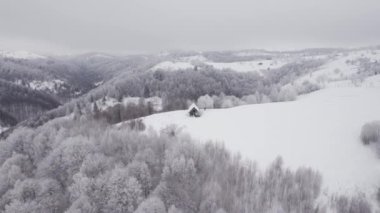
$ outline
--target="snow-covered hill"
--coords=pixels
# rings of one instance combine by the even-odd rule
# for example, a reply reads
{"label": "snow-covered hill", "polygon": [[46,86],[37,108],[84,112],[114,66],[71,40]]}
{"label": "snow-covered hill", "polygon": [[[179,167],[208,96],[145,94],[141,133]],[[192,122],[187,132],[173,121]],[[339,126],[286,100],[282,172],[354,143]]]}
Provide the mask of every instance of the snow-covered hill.
{"label": "snow-covered hill", "polygon": [[256,72],[260,73],[267,70],[278,68],[288,63],[284,61],[270,60],[255,60],[251,61],[231,62],[216,62],[208,61],[204,59],[201,61],[194,61],[191,57],[187,57],[182,59],[184,61],[165,61],[158,64],[151,68],[152,71],[160,70],[169,71],[185,70],[190,69],[192,70],[197,64],[202,63],[210,66],[218,70],[223,70],[227,69],[239,72]]}
{"label": "snow-covered hill", "polygon": [[277,156],[282,156],[286,164],[294,169],[300,166],[311,167],[320,171],[323,175],[324,189],[332,193],[336,192],[353,194],[358,191],[362,191],[372,195],[380,185],[380,161],[373,150],[361,143],[359,137],[362,125],[366,122],[374,120],[380,120],[380,88],[330,88],[315,92],[299,98],[298,101],[241,106],[236,108],[206,110],[201,118],[188,117],[185,111],[177,111],[152,115],[144,118],[144,122],[155,130],[159,130],[170,124],[176,124],[192,136],[203,141],[208,140],[214,140],[224,142],[226,147],[234,151],[239,151],[242,155],[258,162],[259,166],[265,166],[272,162]]}
{"label": "snow-covered hill", "polygon": [[362,84],[364,80],[372,75],[367,73],[369,67],[378,69],[380,75],[380,50],[377,48],[365,48],[361,49],[348,49],[323,51],[319,52],[315,50],[306,50],[298,52],[273,52],[251,51],[241,51],[233,52],[226,56],[220,57],[220,53],[214,53],[210,57],[210,53],[195,53],[195,55],[183,57],[179,57],[173,56],[169,59],[159,62],[149,70],[155,71],[160,70],[167,71],[192,70],[196,67],[208,66],[218,70],[230,70],[238,72],[254,72],[263,75],[269,70],[278,69],[286,65],[319,60],[322,64],[319,68],[298,77],[293,83],[296,85],[301,85],[306,81],[318,85],[323,88],[326,87],[337,87]]}
{"label": "snow-covered hill", "polygon": [[380,50],[357,50],[359,51],[354,51],[332,55],[330,57],[326,64],[325,64],[315,71],[307,75],[301,77],[294,82],[294,83],[299,85],[306,81],[317,84],[322,87],[363,86],[380,86],[376,79],[373,75],[380,74]]}
{"label": "snow-covered hill", "polygon": [[225,63],[221,62],[215,63],[217,62],[207,62],[207,64],[212,66],[213,68],[221,70],[226,69],[232,70],[240,72],[258,72],[260,73],[267,70],[278,68],[286,64],[286,62],[285,61],[281,61],[271,60],[267,59],[269,60],[256,60],[252,61],[234,62]]}
{"label": "snow-covered hill", "polygon": [[32,53],[25,51],[16,51],[12,52],[6,51],[0,51],[0,57],[8,58],[21,59],[43,59],[47,57],[39,55],[38,54]]}
{"label": "snow-covered hill", "polygon": [[188,62],[179,62],[165,61],[158,64],[151,68],[152,71],[160,70],[171,71],[184,70],[189,69],[193,69],[194,67],[195,66]]}

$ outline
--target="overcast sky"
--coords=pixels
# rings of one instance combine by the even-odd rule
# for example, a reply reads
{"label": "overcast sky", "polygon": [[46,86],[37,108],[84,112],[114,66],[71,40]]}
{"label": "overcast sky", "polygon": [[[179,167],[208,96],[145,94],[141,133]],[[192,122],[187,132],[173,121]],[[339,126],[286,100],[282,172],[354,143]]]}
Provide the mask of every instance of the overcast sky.
{"label": "overcast sky", "polygon": [[24,50],[37,52],[70,53],[93,51],[116,53],[129,53],[156,52],[175,49],[196,50],[216,50],[257,48],[272,49],[295,49],[311,47],[353,47],[380,44],[380,0],[0,0],[0,49],[11,50]]}

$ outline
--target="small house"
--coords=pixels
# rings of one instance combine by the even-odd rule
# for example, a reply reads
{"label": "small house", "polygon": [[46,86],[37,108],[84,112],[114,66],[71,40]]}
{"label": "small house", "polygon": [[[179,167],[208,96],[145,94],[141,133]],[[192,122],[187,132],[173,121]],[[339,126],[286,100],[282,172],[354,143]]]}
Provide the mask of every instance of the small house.
{"label": "small house", "polygon": [[199,108],[197,107],[195,103],[191,104],[191,105],[188,110],[188,115],[192,117],[199,117],[201,116],[201,112]]}

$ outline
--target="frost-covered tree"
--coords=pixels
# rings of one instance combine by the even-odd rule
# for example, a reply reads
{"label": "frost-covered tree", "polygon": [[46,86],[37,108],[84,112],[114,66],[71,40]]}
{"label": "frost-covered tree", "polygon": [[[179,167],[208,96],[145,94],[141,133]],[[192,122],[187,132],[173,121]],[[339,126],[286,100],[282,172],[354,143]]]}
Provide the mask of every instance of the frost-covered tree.
{"label": "frost-covered tree", "polygon": [[297,96],[297,92],[295,88],[294,87],[290,85],[287,85],[283,87],[278,94],[278,96],[277,100],[280,101],[291,101],[295,100]]}
{"label": "frost-covered tree", "polygon": [[197,184],[198,180],[193,160],[182,155],[180,150],[174,147],[174,149],[166,153],[165,160],[165,166],[163,170],[162,179],[160,184],[157,188],[155,193],[159,195],[165,203],[167,207],[168,206],[174,205],[182,209],[186,212],[197,212],[197,204],[196,206],[198,191]]}
{"label": "frost-covered tree", "polygon": [[148,167],[146,163],[137,161],[133,161],[127,165],[127,170],[129,175],[136,178],[139,183],[141,184],[141,188],[143,192],[143,194],[146,198],[149,195],[152,185],[151,175]]}
{"label": "frost-covered tree", "polygon": [[205,184],[202,190],[202,197],[203,197],[201,202],[199,212],[202,213],[213,213],[217,211],[221,205],[220,201],[220,197],[222,189],[221,188],[218,183],[214,182],[210,182]]}
{"label": "frost-covered tree", "polygon": [[148,198],[142,202],[134,213],[166,213],[166,209],[164,204],[159,197],[151,197],[149,198]]}
{"label": "frost-covered tree", "polygon": [[87,196],[82,196],[78,198],[77,198],[66,212],[67,213],[80,213],[84,212],[89,213],[94,213],[98,212],[98,208],[97,210],[96,207],[92,205]]}
{"label": "frost-covered tree", "polygon": [[217,213],[226,213],[226,211],[225,210],[221,208],[222,209],[218,209],[217,211],[214,212]]}
{"label": "frost-covered tree", "polygon": [[29,202],[25,203],[18,200],[15,200],[5,207],[4,213],[35,213],[42,212],[41,210],[36,202]]}
{"label": "frost-covered tree", "polygon": [[242,100],[247,104],[255,104],[260,103],[259,96],[259,94],[252,94],[254,95],[243,96]]}
{"label": "frost-covered tree", "polygon": [[94,114],[94,118],[96,119],[100,118],[101,114],[101,112],[96,102],[94,102],[93,105],[92,113]]}
{"label": "frost-covered tree", "polygon": [[110,159],[103,154],[97,153],[93,154],[88,154],[83,161],[81,166],[80,168],[80,172],[84,174],[88,177],[94,178],[98,176],[100,174],[105,173],[109,168],[110,170]]}
{"label": "frost-covered tree", "polygon": [[16,183],[14,188],[10,192],[10,197],[12,201],[9,206],[5,206],[6,212],[12,212],[19,208],[22,212],[25,207],[29,208],[29,212],[62,212],[64,208],[63,203],[61,202],[64,198],[62,192],[61,186],[55,180],[49,179],[40,179],[42,180],[34,179],[28,179]]}
{"label": "frost-covered tree", "polygon": [[168,213],[183,213],[183,211],[179,209],[174,205],[171,205],[168,210]]}
{"label": "frost-covered tree", "polygon": [[141,202],[143,201],[141,186],[135,177],[131,177],[128,173],[127,169],[119,168],[115,168],[113,171],[109,180],[108,187],[109,195],[107,203],[105,209],[106,212],[125,213],[133,213]]}
{"label": "frost-covered tree", "polygon": [[70,183],[74,174],[78,172],[86,156],[91,153],[91,143],[88,138],[81,136],[77,136],[79,137],[68,138],[64,141],[52,152],[46,157],[46,160],[42,161],[37,170],[37,174],[41,176],[47,175],[45,176],[53,177],[59,181],[63,185]]}
{"label": "frost-covered tree", "polygon": [[214,100],[207,94],[203,96],[200,96],[197,101],[197,106],[202,109],[210,109],[214,108]]}
{"label": "frost-covered tree", "polygon": [[6,192],[14,187],[14,184],[27,178],[27,174],[26,176],[25,171],[26,170],[25,166],[29,167],[28,162],[27,156],[21,154],[13,153],[13,155],[3,163],[1,168],[0,171],[0,196],[4,196]]}
{"label": "frost-covered tree", "polygon": [[76,120],[80,119],[80,117],[81,117],[83,113],[82,112],[82,108],[79,103],[77,103],[74,108],[73,115],[73,119]]}
{"label": "frost-covered tree", "polygon": [[363,194],[359,194],[355,196],[350,198],[346,196],[342,195],[341,196],[333,197],[331,200],[330,208],[338,213],[354,213],[352,212],[368,213],[372,212],[372,208],[370,203],[366,200],[364,195]]}
{"label": "frost-covered tree", "polygon": [[221,104],[221,108],[230,108],[234,106],[233,100],[232,100],[228,98],[224,98]]}

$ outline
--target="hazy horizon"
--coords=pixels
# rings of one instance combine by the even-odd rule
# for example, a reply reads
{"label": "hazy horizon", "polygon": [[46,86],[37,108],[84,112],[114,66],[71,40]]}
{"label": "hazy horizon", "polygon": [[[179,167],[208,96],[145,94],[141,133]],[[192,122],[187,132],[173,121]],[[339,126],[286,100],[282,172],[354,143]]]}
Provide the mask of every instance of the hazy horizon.
{"label": "hazy horizon", "polygon": [[380,45],[380,2],[375,0],[365,0],[358,2],[353,0],[317,1],[292,0],[284,1],[275,1],[239,0],[235,1],[221,0],[208,0],[180,1],[164,0],[160,1],[144,0],[123,1],[119,0],[101,1],[80,0],[57,1],[39,0],[34,1],[12,0],[5,0],[0,2],[0,49],[9,51],[22,50],[43,54],[74,54],[90,52],[102,52],[116,54],[155,53],[163,51],[180,50],[208,51],[254,49],[277,50],[296,50],[308,48],[353,48]]}

